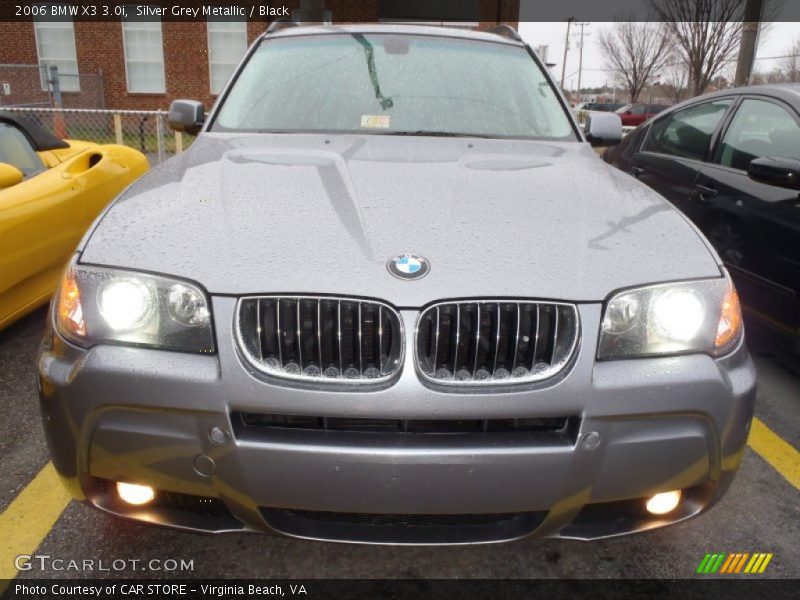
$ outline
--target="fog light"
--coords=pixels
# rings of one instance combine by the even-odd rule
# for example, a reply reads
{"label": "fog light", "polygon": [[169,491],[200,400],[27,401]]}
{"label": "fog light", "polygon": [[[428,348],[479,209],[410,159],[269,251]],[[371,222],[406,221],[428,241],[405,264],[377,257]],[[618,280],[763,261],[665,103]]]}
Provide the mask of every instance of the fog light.
{"label": "fog light", "polygon": [[678,506],[681,496],[680,490],[679,490],[656,494],[649,499],[646,504],[646,508],[650,513],[659,515],[666,514],[672,511]]}
{"label": "fog light", "polygon": [[155,496],[155,490],[150,486],[118,482],[116,485],[118,494],[122,500],[129,504],[136,505],[143,505],[153,500]]}

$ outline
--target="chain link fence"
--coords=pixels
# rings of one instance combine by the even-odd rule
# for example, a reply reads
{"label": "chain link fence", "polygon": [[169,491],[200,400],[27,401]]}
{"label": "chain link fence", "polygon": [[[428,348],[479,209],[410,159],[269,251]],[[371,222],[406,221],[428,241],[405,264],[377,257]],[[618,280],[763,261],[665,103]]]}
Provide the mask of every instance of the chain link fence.
{"label": "chain link fence", "polygon": [[52,106],[52,94],[47,80],[48,76],[47,67],[36,65],[26,65],[0,64],[0,107],[12,106],[29,107],[45,107]]}
{"label": "chain link fence", "polygon": [[0,108],[17,107],[55,107],[105,109],[104,77],[102,72],[74,74],[59,72],[57,68],[34,64],[0,64]]}
{"label": "chain link fence", "polygon": [[61,73],[56,66],[38,65],[0,64],[0,110],[25,113],[33,118],[46,130],[63,139],[81,140],[104,144],[113,143],[126,145],[141,151],[154,164],[183,151],[195,137],[171,132],[166,125],[166,113],[162,111],[105,110],[103,72],[77,74]]}
{"label": "chain link fence", "polygon": [[155,164],[184,151],[196,137],[174,132],[166,126],[166,111],[150,111],[40,108],[26,107],[0,107],[0,110],[27,114],[34,119],[46,130],[63,139],[81,140],[104,144],[122,144],[137,149],[146,155],[151,164]]}

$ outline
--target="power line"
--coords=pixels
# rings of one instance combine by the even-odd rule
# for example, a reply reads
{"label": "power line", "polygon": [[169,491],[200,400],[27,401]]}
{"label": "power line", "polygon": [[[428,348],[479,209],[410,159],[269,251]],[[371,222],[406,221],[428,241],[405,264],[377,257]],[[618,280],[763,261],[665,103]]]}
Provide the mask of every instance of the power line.
{"label": "power line", "polygon": [[[762,57],[756,57],[755,61],[764,60],[774,60],[788,58],[795,58],[800,60],[800,54],[789,54],[787,55],[782,55]],[[584,72],[585,71],[611,73],[617,72],[613,69],[605,68],[593,68],[583,67]],[[673,62],[664,63],[663,67],[677,66],[685,65],[684,61],[675,61]],[[724,64],[728,64],[737,60],[734,58],[730,58],[723,61]],[[577,74],[577,70],[567,77],[569,78]]]}
{"label": "power line", "polygon": [[796,58],[796,59],[800,58],[800,53],[796,53],[798,54],[781,55],[777,56],[757,57],[756,56],[755,60],[770,60],[788,58]]}

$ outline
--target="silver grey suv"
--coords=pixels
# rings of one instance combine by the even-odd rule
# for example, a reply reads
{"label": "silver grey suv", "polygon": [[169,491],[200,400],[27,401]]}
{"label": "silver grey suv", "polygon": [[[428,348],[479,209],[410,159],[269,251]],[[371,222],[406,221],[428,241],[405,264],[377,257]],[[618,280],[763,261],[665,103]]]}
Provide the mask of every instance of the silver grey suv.
{"label": "silver grey suv", "polygon": [[208,116],[197,102],[176,101],[169,116],[175,130],[201,133],[187,152],[156,167],[113,202],[82,241],[55,296],[39,362],[42,412],[54,464],[73,496],[113,515],[198,531],[263,531],[310,539],[380,543],[441,544],[492,542],[532,535],[592,539],[642,531],[687,519],[709,508],[726,492],[740,464],[753,411],[756,372],[744,345],[738,297],[717,255],[698,231],[660,195],[601,161],[588,143],[620,139],[619,117],[595,113],[581,132],[543,64],[513,31],[482,33],[423,27],[361,25],[344,27],[286,27],[268,32],[255,42]]}

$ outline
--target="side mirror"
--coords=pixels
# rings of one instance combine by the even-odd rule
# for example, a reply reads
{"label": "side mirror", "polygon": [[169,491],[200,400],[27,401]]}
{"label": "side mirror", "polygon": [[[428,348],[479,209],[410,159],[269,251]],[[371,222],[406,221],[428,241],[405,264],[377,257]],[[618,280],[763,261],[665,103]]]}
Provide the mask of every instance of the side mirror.
{"label": "side mirror", "polygon": [[796,190],[800,189],[800,161],[794,159],[771,157],[756,158],[749,163],[747,173],[750,179],[762,183],[769,185]]}
{"label": "side mirror", "polygon": [[23,181],[24,177],[24,173],[14,166],[6,163],[0,163],[0,189],[13,186]]}
{"label": "side mirror", "polygon": [[593,112],[588,113],[584,127],[584,132],[587,139],[592,146],[610,146],[618,144],[622,138],[622,124],[619,115],[613,113]]}
{"label": "side mirror", "polygon": [[200,131],[205,120],[205,111],[202,103],[194,100],[184,100],[183,99],[173,101],[170,107],[168,118],[168,126],[175,131],[195,135]]}

